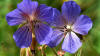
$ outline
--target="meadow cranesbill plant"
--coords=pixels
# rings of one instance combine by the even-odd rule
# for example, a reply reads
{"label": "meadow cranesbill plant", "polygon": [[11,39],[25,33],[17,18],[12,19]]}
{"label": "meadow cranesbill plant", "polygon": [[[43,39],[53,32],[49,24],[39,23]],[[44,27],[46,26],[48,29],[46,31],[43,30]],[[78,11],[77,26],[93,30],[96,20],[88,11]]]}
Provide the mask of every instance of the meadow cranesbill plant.
{"label": "meadow cranesbill plant", "polygon": [[43,4],[39,5],[38,4],[36,1],[27,0],[23,0],[22,2],[18,4],[16,9],[6,15],[6,19],[9,25],[11,26],[16,25],[23,24],[23,26],[18,29],[14,34],[13,37],[15,41],[17,46],[21,48],[26,48],[30,46],[32,41],[32,33],[35,33],[35,36],[38,43],[42,45],[43,44],[45,44],[49,41],[44,41],[47,40],[47,39],[51,33],[50,33],[52,29],[46,24],[43,23],[46,22],[50,23],[52,20],[52,16],[53,8],[47,6]]}
{"label": "meadow cranesbill plant", "polygon": [[82,41],[81,43],[80,39],[76,34],[76,33],[79,34],[84,35],[88,34],[88,32],[92,27],[92,22],[90,18],[88,16],[84,15],[80,15],[80,10],[81,12],[80,6],[75,3],[77,2],[71,1],[67,1],[69,2],[64,2],[62,6],[62,14],[60,14],[60,12],[56,10],[55,13],[54,17],[55,16],[53,23],[51,24],[56,27],[53,28],[53,33],[51,39],[50,37],[50,41],[48,45],[47,43],[48,46],[53,47],[57,46],[62,40],[63,38],[64,40],[62,44],[62,50],[63,50],[70,53],[75,53],[82,45]]}

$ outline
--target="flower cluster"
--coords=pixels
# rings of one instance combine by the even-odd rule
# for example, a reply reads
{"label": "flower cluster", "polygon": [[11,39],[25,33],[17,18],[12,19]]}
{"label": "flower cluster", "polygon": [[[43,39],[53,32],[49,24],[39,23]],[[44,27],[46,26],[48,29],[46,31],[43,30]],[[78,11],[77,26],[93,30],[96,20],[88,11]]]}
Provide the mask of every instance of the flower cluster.
{"label": "flower cluster", "polygon": [[[82,42],[81,42],[79,37],[75,34],[77,33],[78,34],[84,35],[88,34],[88,32],[92,27],[92,22],[90,18],[88,16],[84,15],[80,15],[81,10],[79,5],[75,4],[77,3],[73,1],[64,2],[62,6],[62,10],[61,14],[60,11],[55,8],[50,7],[45,5],[46,4],[40,4],[39,6],[38,2],[29,0],[23,0],[22,2],[18,4],[16,9],[6,15],[6,19],[9,25],[12,26],[14,25],[25,24],[17,30],[14,34],[13,37],[15,41],[17,46],[21,48],[26,48],[30,46],[32,41],[32,34],[35,34],[35,37],[37,41],[40,45],[44,45],[45,44],[52,48],[56,46],[64,39],[62,46],[62,50],[63,50],[70,53],[74,53],[82,46]],[[53,26],[54,26],[54,28],[50,27]]]}

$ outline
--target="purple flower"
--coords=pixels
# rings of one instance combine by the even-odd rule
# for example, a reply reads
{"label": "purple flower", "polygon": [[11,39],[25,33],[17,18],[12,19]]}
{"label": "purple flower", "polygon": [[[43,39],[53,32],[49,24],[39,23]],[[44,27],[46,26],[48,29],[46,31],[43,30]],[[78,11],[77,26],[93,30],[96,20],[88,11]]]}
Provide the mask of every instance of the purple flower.
{"label": "purple flower", "polygon": [[6,19],[9,25],[11,26],[16,25],[23,24],[25,25],[21,27],[14,33],[13,37],[15,41],[17,46],[21,48],[26,48],[30,46],[32,41],[32,32],[35,32],[36,39],[40,45],[48,43],[49,42],[45,40],[49,40],[47,38],[50,36],[52,31],[51,32],[52,28],[51,28],[46,24],[43,23],[46,22],[50,23],[52,20],[53,14],[52,16],[53,8],[47,6],[43,4],[42,4],[38,6],[38,3],[35,1],[27,0],[23,0],[22,2],[18,4],[16,9],[6,15]]}
{"label": "purple flower", "polygon": [[91,19],[87,16],[85,15],[81,15],[79,16],[81,10],[79,5],[75,4],[77,3],[73,1],[67,1],[69,2],[64,2],[64,4],[62,6],[62,14],[60,14],[60,12],[56,10],[55,11],[55,15],[54,13],[55,19],[54,17],[53,25],[56,27],[53,29],[53,33],[50,39],[50,41],[48,45],[48,46],[53,47],[57,46],[62,40],[64,38],[63,44],[62,45],[62,50],[63,50],[70,53],[75,53],[82,45],[82,43],[78,37],[75,33],[82,34],[80,35],[84,35],[88,34],[88,32],[92,27],[92,23]]}

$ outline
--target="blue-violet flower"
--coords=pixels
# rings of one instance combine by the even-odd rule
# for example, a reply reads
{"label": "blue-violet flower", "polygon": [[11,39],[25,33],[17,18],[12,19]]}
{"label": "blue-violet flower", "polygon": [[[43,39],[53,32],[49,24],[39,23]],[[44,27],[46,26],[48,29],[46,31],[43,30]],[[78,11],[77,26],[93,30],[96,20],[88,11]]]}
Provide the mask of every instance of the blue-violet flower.
{"label": "blue-violet flower", "polygon": [[42,45],[43,44],[45,44],[49,41],[46,41],[49,36],[50,36],[52,28],[51,28],[46,24],[43,23],[46,22],[50,23],[52,20],[53,15],[52,17],[53,8],[51,7],[49,7],[43,4],[39,5],[38,4],[36,1],[27,0],[23,0],[22,2],[18,4],[16,9],[6,15],[6,19],[9,25],[12,26],[14,25],[25,24],[17,30],[14,34],[13,37],[15,41],[17,46],[21,48],[26,48],[30,46],[32,41],[32,32],[36,33],[35,34],[36,39],[38,43]]}
{"label": "blue-violet flower", "polygon": [[91,19],[87,16],[85,15],[81,15],[79,16],[81,10],[79,5],[75,4],[77,3],[73,1],[67,1],[69,2],[64,2],[62,6],[62,14],[59,14],[61,13],[57,10],[55,10],[55,14],[54,15],[55,17],[53,23],[52,24],[56,27],[53,29],[53,33],[50,39],[50,41],[48,45],[47,43],[48,46],[53,47],[57,46],[62,40],[64,37],[64,40],[62,46],[62,50],[63,50],[70,53],[74,53],[81,47],[82,43],[78,37],[75,33],[82,34],[80,35],[84,35],[88,34],[88,32],[92,27],[92,23]]}

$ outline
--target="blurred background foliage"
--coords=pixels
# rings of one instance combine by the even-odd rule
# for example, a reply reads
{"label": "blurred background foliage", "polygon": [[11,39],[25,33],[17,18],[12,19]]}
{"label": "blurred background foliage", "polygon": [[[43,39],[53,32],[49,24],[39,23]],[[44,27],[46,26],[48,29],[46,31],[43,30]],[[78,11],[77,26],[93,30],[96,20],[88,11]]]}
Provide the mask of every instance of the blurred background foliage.
{"label": "blurred background foliage", "polygon": [[[83,40],[83,45],[81,49],[76,53],[74,54],[70,54],[66,52],[64,56],[100,56],[100,0],[73,0],[75,1],[80,5],[81,9],[82,9],[81,14],[87,15],[91,18],[93,22],[93,26],[91,30],[90,30],[88,35],[84,36],[83,35],[83,39],[82,42]],[[17,8],[17,4],[21,2],[23,0],[0,0],[0,56],[20,56],[20,48],[17,47],[15,42],[14,41],[13,37],[13,33],[16,31],[18,26],[9,26],[6,21],[6,14],[13,10]],[[66,0],[34,0],[39,2],[39,4],[45,4],[49,6],[51,6],[60,10],[61,12],[61,7],[64,1],[68,1]],[[47,47],[45,50],[46,55],[49,56],[54,56],[54,53],[53,53],[51,48]],[[61,44],[59,45],[56,47],[55,46],[57,52],[58,51],[59,51],[61,47]],[[81,54],[80,52],[81,50]]]}

